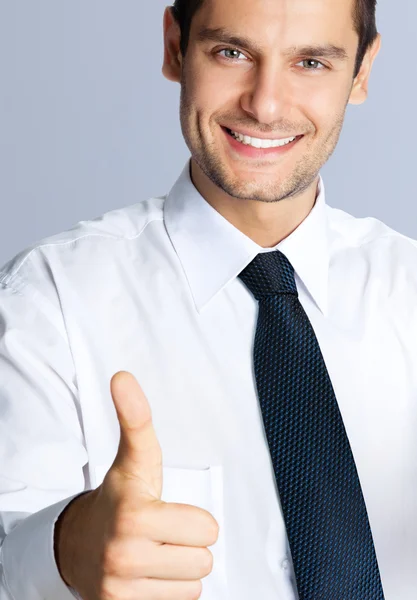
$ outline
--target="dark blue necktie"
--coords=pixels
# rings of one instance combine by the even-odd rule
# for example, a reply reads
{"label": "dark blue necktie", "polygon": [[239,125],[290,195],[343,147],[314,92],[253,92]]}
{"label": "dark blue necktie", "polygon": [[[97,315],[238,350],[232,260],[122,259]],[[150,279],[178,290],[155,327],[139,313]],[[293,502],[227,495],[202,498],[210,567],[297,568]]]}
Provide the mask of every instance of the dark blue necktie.
{"label": "dark blue necktie", "polygon": [[259,254],[240,274],[241,279],[259,302],[259,310],[254,346],[254,366],[258,395],[289,541],[300,600],[383,600],[384,596],[366,508],[355,463],[329,375],[313,328],[299,300],[292,265],[280,250]]}

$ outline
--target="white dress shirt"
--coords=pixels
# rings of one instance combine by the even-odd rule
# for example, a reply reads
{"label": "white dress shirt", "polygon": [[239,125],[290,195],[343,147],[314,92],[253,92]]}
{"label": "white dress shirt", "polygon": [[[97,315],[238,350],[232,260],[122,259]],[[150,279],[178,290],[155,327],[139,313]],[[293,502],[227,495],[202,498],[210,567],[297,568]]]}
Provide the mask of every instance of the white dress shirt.
{"label": "white dress shirt", "polygon": [[[46,240],[19,254],[0,270],[0,544],[0,600],[69,600],[75,598],[59,576],[53,553],[53,523],[72,497],[100,484],[116,454],[120,432],[108,385],[113,374],[121,369],[134,373],[150,401],[164,462],[163,500],[194,504],[210,511],[219,522],[221,535],[213,547],[214,570],[203,582],[202,600],[291,600],[298,599],[287,537],[257,397],[252,364],[252,349],[259,304],[237,276],[262,249],[213,209],[192,186],[188,163],[169,194],[114,211]],[[415,600],[417,596],[417,243],[373,218],[358,218],[326,204],[322,178],[314,207],[299,227],[276,247],[287,256],[295,270],[299,298],[315,330],[333,384],[357,466],[370,520],[386,600]]]}

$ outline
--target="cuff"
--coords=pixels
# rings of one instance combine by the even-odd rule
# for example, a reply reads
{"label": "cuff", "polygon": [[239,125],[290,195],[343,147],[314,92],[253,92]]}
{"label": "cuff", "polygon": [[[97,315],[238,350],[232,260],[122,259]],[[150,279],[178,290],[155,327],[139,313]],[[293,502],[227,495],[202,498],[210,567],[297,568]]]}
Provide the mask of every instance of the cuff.
{"label": "cuff", "polygon": [[54,551],[54,525],[60,514],[72,500],[82,494],[76,494],[27,517],[20,523],[6,536],[2,548],[3,576],[8,589],[15,600],[69,600],[80,599],[79,595],[68,587],[61,577],[56,563]]}

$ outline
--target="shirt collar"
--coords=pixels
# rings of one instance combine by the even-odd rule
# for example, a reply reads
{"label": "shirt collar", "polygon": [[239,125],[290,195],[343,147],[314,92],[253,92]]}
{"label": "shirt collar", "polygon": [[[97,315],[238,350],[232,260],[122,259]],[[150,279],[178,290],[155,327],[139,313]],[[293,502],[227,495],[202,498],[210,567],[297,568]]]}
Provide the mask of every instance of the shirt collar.
{"label": "shirt collar", "polygon": [[209,301],[232,280],[261,252],[279,250],[288,258],[294,268],[296,274],[323,314],[327,315],[327,287],[329,262],[327,220],[324,183],[320,175],[318,193],[315,205],[304,220],[292,233],[273,248],[264,249],[230,223],[205,200],[194,186],[190,174],[190,161],[188,161],[178,179],[167,196],[164,206],[164,219],[168,234],[181,263],[192,293],[197,310],[200,312]]}

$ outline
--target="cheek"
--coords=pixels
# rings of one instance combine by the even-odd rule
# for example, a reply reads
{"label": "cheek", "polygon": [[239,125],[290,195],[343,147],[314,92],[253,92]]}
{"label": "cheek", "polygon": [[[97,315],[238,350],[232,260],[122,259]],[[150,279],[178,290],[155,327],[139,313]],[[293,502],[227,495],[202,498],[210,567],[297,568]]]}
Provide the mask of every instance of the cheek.
{"label": "cheek", "polygon": [[242,80],[238,78],[237,69],[233,74],[233,69],[221,69],[211,68],[206,64],[190,63],[186,73],[187,85],[187,96],[192,101],[192,110],[202,113],[208,113],[208,117],[230,106],[235,106],[239,101],[239,90],[242,86]]}
{"label": "cheek", "polygon": [[332,129],[344,113],[346,105],[346,96],[345,83],[338,81],[330,81],[330,76],[326,82],[324,77],[317,76],[315,80],[313,75],[310,80],[306,82],[299,82],[293,86],[293,100],[299,111],[307,117],[310,122],[312,122],[317,130],[327,130]]}

